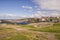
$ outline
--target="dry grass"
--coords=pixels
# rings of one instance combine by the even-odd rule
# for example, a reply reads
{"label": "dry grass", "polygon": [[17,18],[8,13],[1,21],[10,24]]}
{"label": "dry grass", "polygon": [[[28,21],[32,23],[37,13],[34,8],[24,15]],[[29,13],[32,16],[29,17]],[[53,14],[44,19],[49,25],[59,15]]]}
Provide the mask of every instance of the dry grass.
{"label": "dry grass", "polygon": [[47,40],[47,38],[46,37],[42,35],[42,33],[31,32],[31,31],[19,30],[19,31],[13,28],[14,27],[19,27],[17,25],[13,25],[9,24],[10,25],[4,24],[3,23],[0,27],[0,40]]}
{"label": "dry grass", "polygon": [[[16,24],[12,25],[12,24],[0,24],[0,40],[55,40],[55,37],[53,33],[56,33],[57,32],[58,33],[59,32],[58,30],[60,25],[60,24],[58,24],[56,25],[54,24],[55,26],[53,26],[49,29],[49,27],[45,27],[40,29],[40,28],[37,28],[29,25],[16,25]],[[56,38],[58,38],[59,37],[60,38],[60,36],[57,35]],[[54,30],[53,31],[49,31],[52,30],[54,28]],[[22,30],[18,30],[18,29],[22,29]],[[40,31],[43,31],[43,32],[40,32]],[[49,33],[52,32],[52,33]],[[34,30],[36,30],[34,31]],[[52,27],[53,27],[53,28]],[[30,30],[31,29],[31,30]],[[54,30],[55,30],[55,31]]]}

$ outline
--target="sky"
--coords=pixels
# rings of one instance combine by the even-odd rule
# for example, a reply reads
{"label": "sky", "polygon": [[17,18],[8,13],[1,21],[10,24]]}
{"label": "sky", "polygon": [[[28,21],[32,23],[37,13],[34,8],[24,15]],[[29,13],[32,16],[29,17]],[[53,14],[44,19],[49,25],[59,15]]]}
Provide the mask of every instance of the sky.
{"label": "sky", "polygon": [[60,0],[0,0],[0,19],[15,19],[26,18],[30,18],[35,17],[39,18],[43,16],[60,16]]}

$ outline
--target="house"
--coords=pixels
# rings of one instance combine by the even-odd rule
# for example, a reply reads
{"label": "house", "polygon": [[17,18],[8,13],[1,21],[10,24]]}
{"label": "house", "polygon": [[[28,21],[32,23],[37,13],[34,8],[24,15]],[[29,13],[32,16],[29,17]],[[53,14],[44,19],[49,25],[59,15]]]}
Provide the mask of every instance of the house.
{"label": "house", "polygon": [[41,20],[42,22],[46,22],[47,18],[45,17],[41,17]]}

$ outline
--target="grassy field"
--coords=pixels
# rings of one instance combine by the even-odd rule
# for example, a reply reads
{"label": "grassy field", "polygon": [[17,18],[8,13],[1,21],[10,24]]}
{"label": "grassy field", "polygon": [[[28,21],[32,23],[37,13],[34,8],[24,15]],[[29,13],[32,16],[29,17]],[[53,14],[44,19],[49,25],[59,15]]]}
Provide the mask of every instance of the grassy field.
{"label": "grassy field", "polygon": [[60,23],[58,24],[54,24],[53,26],[49,27],[42,28],[38,31],[48,32],[50,32],[57,33],[55,35],[58,40],[60,40]]}
{"label": "grassy field", "polygon": [[58,24],[54,24],[53,26],[42,28],[39,29],[39,31],[46,32],[51,32],[56,33],[55,36],[58,40],[60,40],[60,23],[56,23]]}
{"label": "grassy field", "polygon": [[16,31],[18,30],[12,28],[8,28],[2,27],[0,25],[0,40],[46,40],[48,39],[41,34],[36,33],[27,31],[22,31],[24,30],[20,31]]}
{"label": "grassy field", "polygon": [[46,27],[40,28],[36,28],[32,26],[27,26],[25,25],[21,27],[25,28],[29,28],[29,30],[38,31],[42,32],[46,32],[57,33],[55,35],[58,40],[60,40],[60,23],[56,23],[54,24],[53,25],[53,26]]}
{"label": "grassy field", "polygon": [[59,34],[55,34],[56,38],[59,40],[60,40],[60,32]]}
{"label": "grassy field", "polygon": [[[26,33],[24,36],[24,32],[17,32],[16,30],[9,28],[0,28],[0,40],[29,40],[29,39],[26,35],[25,37]],[[28,35],[28,34],[27,33],[27,35]]]}
{"label": "grassy field", "polygon": [[41,28],[35,27],[31,25],[19,25],[23,28],[26,28],[34,31],[38,31],[47,32],[51,32],[60,33],[60,23],[56,24],[53,24],[53,26],[45,27]]}
{"label": "grassy field", "polygon": [[53,26],[41,28],[40,27],[39,31],[47,32],[51,32],[60,33],[60,24],[54,24]]}
{"label": "grassy field", "polygon": [[[53,24],[53,26],[49,26],[49,27],[38,28],[38,27],[35,27],[31,25],[18,25],[18,26],[21,26],[19,28],[24,28],[30,30],[30,31],[37,31],[37,32],[29,32],[29,31],[17,31],[16,29],[13,28],[9,28],[8,26],[15,26],[16,25],[17,26],[16,24],[15,25],[7,24],[5,25],[5,27],[1,27],[1,25],[0,25],[0,40],[48,40],[48,38],[46,37],[47,33],[46,33],[46,35],[42,35],[43,34],[37,33],[37,32],[49,32],[49,33],[54,33],[56,38],[59,40],[60,40],[60,23],[57,23],[57,24]],[[5,27],[7,27],[5,28]]]}

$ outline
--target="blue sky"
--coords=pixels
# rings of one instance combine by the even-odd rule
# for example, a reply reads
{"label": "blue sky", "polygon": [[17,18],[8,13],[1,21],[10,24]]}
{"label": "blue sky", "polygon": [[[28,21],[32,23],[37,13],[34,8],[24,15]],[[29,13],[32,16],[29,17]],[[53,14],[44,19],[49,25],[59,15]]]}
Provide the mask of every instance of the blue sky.
{"label": "blue sky", "polygon": [[60,4],[60,0],[47,0],[49,1],[45,0],[0,0],[0,19],[11,19],[9,18],[13,19],[14,17],[14,19],[18,18],[27,17],[35,17],[48,16],[59,16],[60,14],[60,6],[59,2]]}
{"label": "blue sky", "polygon": [[[34,9],[34,6],[37,6],[31,0],[0,0],[0,15],[2,15],[2,17],[1,18],[7,18],[7,17],[9,18],[8,16],[14,16],[15,15],[15,16],[24,16],[25,17],[26,16],[32,15],[33,12],[33,10],[36,10]],[[7,16],[7,17],[4,17]],[[32,8],[33,8],[33,9]],[[5,15],[5,16],[4,15]]]}

